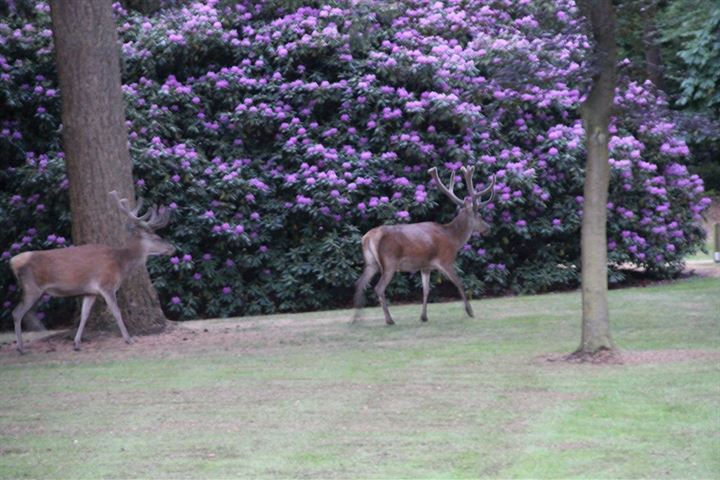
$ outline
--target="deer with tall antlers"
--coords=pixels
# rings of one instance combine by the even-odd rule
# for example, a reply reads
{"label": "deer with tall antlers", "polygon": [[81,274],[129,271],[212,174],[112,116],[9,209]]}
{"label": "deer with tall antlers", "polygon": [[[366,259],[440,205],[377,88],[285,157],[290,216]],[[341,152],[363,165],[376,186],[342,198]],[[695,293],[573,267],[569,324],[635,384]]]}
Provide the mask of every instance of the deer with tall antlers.
{"label": "deer with tall antlers", "polygon": [[150,255],[171,255],[176,250],[174,246],[153,232],[169,223],[170,210],[153,206],[142,216],[138,215],[144,201],[138,199],[136,208],[130,210],[127,199],[121,199],[114,190],[109,195],[116,201],[118,208],[126,215],[130,236],[123,247],[95,244],[41,251],[27,251],[14,256],[10,261],[11,268],[23,293],[22,301],[13,312],[18,352],[24,353],[21,331],[22,319],[44,294],[57,297],[82,296],[81,319],[74,341],[74,349],[79,351],[83,331],[91,309],[98,296],[103,298],[115,319],[125,341],[133,343],[123,322],[116,298],[116,293],[123,281],[134,268],[144,265]]}
{"label": "deer with tall antlers", "polygon": [[[483,220],[480,211],[481,206],[491,201],[494,195],[495,176],[489,186],[476,192],[473,185],[474,167],[462,168],[469,196],[462,200],[454,194],[455,172],[453,171],[449,186],[445,186],[439,178],[436,167],[427,170],[438,187],[453,203],[460,207],[456,216],[450,223],[440,224],[433,222],[380,226],[369,231],[362,237],[362,247],[365,264],[363,273],[356,283],[354,302],[356,310],[353,320],[357,319],[364,300],[364,291],[367,285],[378,272],[382,275],[374,288],[383,309],[386,324],[391,325],[395,323],[390,315],[384,291],[396,272],[421,272],[423,291],[423,301],[421,321],[427,322],[427,302],[430,286],[430,272],[437,269],[448,278],[456,287],[465,305],[466,312],[470,317],[474,317],[472,308],[466,297],[463,285],[454,268],[454,263],[457,253],[474,232],[485,234],[490,230],[490,226]],[[489,192],[491,197],[483,201],[481,197]]]}

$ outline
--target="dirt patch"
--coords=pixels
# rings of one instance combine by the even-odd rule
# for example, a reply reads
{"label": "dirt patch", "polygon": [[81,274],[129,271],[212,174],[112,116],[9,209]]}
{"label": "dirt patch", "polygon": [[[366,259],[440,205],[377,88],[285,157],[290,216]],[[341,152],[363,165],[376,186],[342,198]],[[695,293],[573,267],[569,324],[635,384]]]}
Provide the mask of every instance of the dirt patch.
{"label": "dirt patch", "polygon": [[[127,345],[118,332],[94,333],[84,338],[79,352],[73,351],[74,330],[48,331],[41,336],[24,335],[26,355],[18,355],[14,335],[5,337],[0,343],[0,364],[31,363],[38,360],[38,355],[44,355],[43,361],[57,362],[72,361],[112,361],[138,357],[163,358],[178,358],[189,354],[208,355],[231,350],[240,354],[264,352],[311,344],[329,344],[342,337],[344,343],[353,341],[348,335],[348,323],[334,318],[314,318],[293,320],[278,318],[271,321],[263,319],[234,322],[214,320],[183,322],[171,322],[166,331],[159,334],[133,337],[133,343]],[[324,327],[318,332],[318,326]]]}
{"label": "dirt patch", "polygon": [[532,363],[538,365],[548,365],[585,364],[603,366],[658,364],[664,364],[698,360],[713,360],[720,361],[720,351],[706,350],[649,350],[645,351],[602,351],[594,356],[584,357],[564,354],[554,354],[542,355],[534,358]]}
{"label": "dirt patch", "polygon": [[584,449],[597,448],[593,444],[585,442],[586,443],[580,442],[565,442],[563,443],[558,443],[553,445],[552,449],[558,451],[566,451],[573,450]]}
{"label": "dirt patch", "polygon": [[616,365],[623,364],[623,360],[619,351],[603,349],[593,353],[576,352],[569,354],[557,355],[559,354],[543,355],[535,358],[533,363],[547,363],[570,364],[582,364],[605,365]]}
{"label": "dirt patch", "polygon": [[648,351],[640,351],[622,352],[622,357],[624,364],[629,365],[652,364],[665,364],[696,360],[713,360],[720,361],[720,352],[709,350],[650,350]]}

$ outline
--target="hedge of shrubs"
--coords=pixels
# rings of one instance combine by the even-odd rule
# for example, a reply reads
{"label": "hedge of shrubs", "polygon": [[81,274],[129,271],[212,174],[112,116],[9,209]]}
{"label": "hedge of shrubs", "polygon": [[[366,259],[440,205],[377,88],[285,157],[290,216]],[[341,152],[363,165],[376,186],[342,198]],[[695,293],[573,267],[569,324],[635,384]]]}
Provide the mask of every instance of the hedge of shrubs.
{"label": "hedge of shrubs", "polygon": [[[485,210],[493,234],[474,238],[460,251],[458,266],[472,296],[502,292],[536,292],[577,284],[584,161],[583,129],[577,111],[590,77],[587,59],[592,49],[574,3],[519,0],[359,2],[303,2],[289,10],[288,2],[210,1],[170,7],[147,17],[114,5],[121,39],[129,138],[138,195],[169,205],[176,213],[165,233],[180,249],[176,257],[151,260],[149,269],[169,316],[181,319],[315,309],[349,305],[353,283],[361,271],[360,235],[378,224],[451,219],[455,209],[434,187],[425,171],[437,165],[446,177],[463,164],[475,164],[477,185],[497,174],[496,199]],[[0,223],[0,290],[6,298],[1,319],[7,323],[16,291],[6,260],[20,251],[64,246],[70,244],[67,187],[59,134],[59,95],[54,68],[49,7],[41,2],[31,17],[9,16],[0,22]],[[612,126],[612,175],[608,225],[612,281],[622,281],[621,264],[635,264],[658,276],[672,275],[682,267],[682,258],[702,244],[701,212],[707,204],[701,179],[688,173],[684,163],[689,153],[680,130],[668,120],[666,100],[651,85],[625,82],[617,89],[617,115]],[[397,277],[388,291],[390,298],[419,298],[419,275]]]}

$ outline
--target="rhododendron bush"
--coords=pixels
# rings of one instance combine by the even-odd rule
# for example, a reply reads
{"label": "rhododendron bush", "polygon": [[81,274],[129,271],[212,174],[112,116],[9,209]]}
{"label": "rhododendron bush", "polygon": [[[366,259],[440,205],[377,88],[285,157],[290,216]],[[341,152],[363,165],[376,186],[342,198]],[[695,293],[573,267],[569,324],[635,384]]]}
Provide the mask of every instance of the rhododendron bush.
{"label": "rhododendron bush", "polygon": [[[146,16],[115,6],[121,41],[129,139],[138,195],[173,208],[173,221],[163,234],[178,245],[178,256],[151,260],[149,267],[167,313],[174,318],[193,318],[348,306],[354,281],[361,271],[360,235],[377,224],[451,219],[455,208],[431,183],[427,169],[437,165],[445,179],[463,164],[475,164],[478,187],[497,175],[496,197],[484,212],[493,229],[488,237],[473,237],[459,254],[458,267],[472,296],[505,291],[533,292],[577,284],[584,153],[583,129],[577,112],[591,78],[587,59],[592,51],[573,1],[414,0],[401,2],[352,1],[324,7],[320,1],[284,11],[282,2],[187,3]],[[67,184],[60,142],[59,96],[54,69],[49,8],[39,3],[32,19],[8,17],[0,25],[0,163],[1,260],[24,250],[60,247],[70,244]],[[687,174],[684,135],[665,116],[666,102],[650,85],[620,82],[610,144],[612,172],[608,228],[612,281],[622,281],[621,265],[635,265],[659,276],[672,275],[702,242],[701,213],[706,204],[701,178]],[[391,283],[389,297],[420,298],[419,276],[403,275]],[[7,267],[0,274],[0,290],[6,299],[2,318],[7,321],[15,284]],[[456,191],[465,192],[459,176]]]}

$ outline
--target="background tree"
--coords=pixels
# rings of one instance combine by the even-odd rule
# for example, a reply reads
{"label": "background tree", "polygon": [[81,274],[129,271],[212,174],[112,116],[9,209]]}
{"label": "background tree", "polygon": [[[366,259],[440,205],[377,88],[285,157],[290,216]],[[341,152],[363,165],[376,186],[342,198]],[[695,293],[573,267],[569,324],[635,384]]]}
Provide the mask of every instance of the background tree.
{"label": "background tree", "polygon": [[680,125],[685,134],[685,139],[692,154],[689,159],[690,170],[703,178],[708,189],[720,192],[720,124],[718,120],[720,116],[720,3],[713,0],[621,0],[616,3],[618,11],[617,28],[617,39],[620,58],[628,58],[632,62],[623,67],[623,72],[639,82],[649,80],[666,95],[673,113],[673,122]]}
{"label": "background tree", "polygon": [[616,40],[618,45],[620,58],[632,58],[632,64],[626,69],[633,78],[643,81],[648,79],[657,87],[664,90],[665,86],[664,72],[666,56],[673,53],[664,51],[662,47],[662,36],[658,26],[658,17],[667,3],[660,0],[621,0],[616,3],[618,11]]}
{"label": "background tree", "polygon": [[154,13],[161,9],[163,5],[161,0],[121,0],[121,4],[124,8],[137,11],[147,15]]}
{"label": "background tree", "polygon": [[651,1],[644,10],[642,34],[645,63],[645,71],[648,79],[660,89],[664,89],[664,81],[663,64],[656,18],[657,16],[657,2]]}
{"label": "background tree", "polygon": [[[108,195],[108,191],[117,190],[121,196],[134,200],[132,169],[129,153],[121,83],[118,39],[110,0],[101,0],[90,2],[69,2],[56,0],[50,2],[58,77],[61,94],[62,138],[66,161],[72,222],[72,236],[75,244],[102,243],[117,245],[127,236],[121,214]],[[130,332],[135,334],[156,332],[164,329],[166,320],[146,269],[142,268],[126,280],[118,296],[124,320]],[[88,325],[103,326],[116,325],[104,307]]]}
{"label": "background tree", "polygon": [[683,112],[681,120],[691,123],[687,129],[689,133],[687,140],[692,153],[691,171],[700,175],[705,180],[707,189],[720,193],[720,3],[712,0],[676,0],[669,3],[657,16],[664,57],[668,58],[666,70],[670,85],[667,92],[674,102],[674,107]]}
{"label": "background tree", "polygon": [[583,216],[581,234],[581,252],[582,330],[582,341],[575,355],[592,355],[604,350],[614,350],[610,332],[607,293],[608,286],[607,273],[607,205],[610,173],[609,156],[609,126],[615,93],[617,48],[615,36],[615,13],[611,0],[584,0],[579,4],[589,22],[595,42],[593,82],[587,98],[580,108],[586,137],[587,160],[585,176]]}

